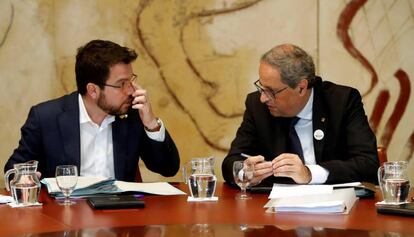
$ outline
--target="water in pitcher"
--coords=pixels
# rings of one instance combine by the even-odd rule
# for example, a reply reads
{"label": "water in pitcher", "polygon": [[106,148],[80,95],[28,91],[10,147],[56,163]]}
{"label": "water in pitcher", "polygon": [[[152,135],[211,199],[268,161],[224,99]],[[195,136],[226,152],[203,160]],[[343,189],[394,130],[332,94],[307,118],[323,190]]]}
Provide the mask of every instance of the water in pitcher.
{"label": "water in pitcher", "polygon": [[191,193],[191,195],[195,198],[209,198],[213,197],[215,191],[217,179],[216,179],[215,175],[211,174],[194,174],[189,176],[189,185]]}
{"label": "water in pitcher", "polygon": [[38,186],[30,184],[15,184],[17,185],[11,187],[12,195],[17,203],[24,204],[32,204],[37,202],[40,191],[40,186]]}
{"label": "water in pitcher", "polygon": [[383,189],[384,201],[385,199],[387,203],[402,203],[407,201],[408,196],[410,188],[410,185],[408,180],[404,179],[384,179],[383,182]]}

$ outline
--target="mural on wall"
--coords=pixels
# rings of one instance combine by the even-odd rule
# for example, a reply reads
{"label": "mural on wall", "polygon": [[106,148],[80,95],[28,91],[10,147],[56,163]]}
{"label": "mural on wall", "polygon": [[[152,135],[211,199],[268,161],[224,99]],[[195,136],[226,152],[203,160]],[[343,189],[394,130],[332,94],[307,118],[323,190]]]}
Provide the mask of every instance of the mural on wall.
{"label": "mural on wall", "polygon": [[8,10],[6,6],[3,10],[3,13],[5,17],[7,13],[4,12],[6,9],[6,11],[9,10],[9,19],[4,19],[3,24],[4,24],[1,29],[4,30],[0,33],[3,35],[0,35],[0,48],[3,46],[7,38],[10,31],[11,27],[13,23],[14,15],[14,7],[11,3],[9,6],[9,8]]}
{"label": "mural on wall", "polygon": [[[17,144],[20,135],[19,129],[26,118],[30,106],[44,100],[63,95],[76,89],[74,78],[74,57],[79,46],[92,39],[98,38],[109,39],[137,50],[139,57],[134,66],[140,84],[148,90],[154,109],[163,120],[178,146],[183,163],[194,157],[212,155],[217,157],[216,174],[221,177],[220,165],[243,117],[245,95],[255,90],[253,83],[257,78],[258,60],[263,53],[277,44],[289,42],[299,45],[313,56],[319,73],[324,79],[356,87],[361,92],[370,123],[378,139],[378,144],[387,148],[390,160],[409,160],[414,181],[414,126],[411,121],[414,113],[411,96],[411,86],[414,70],[414,58],[409,54],[414,36],[413,6],[409,0],[388,1],[384,0],[313,0],[208,0],[204,1],[178,0],[165,1],[161,0],[122,1],[76,0],[65,1],[43,0],[29,2],[5,0],[0,2],[0,79],[12,88],[0,94],[0,106],[6,113],[0,114],[0,129],[5,135],[1,135],[0,163],[1,167]],[[144,181],[165,180],[158,176],[146,171],[142,164]],[[16,113],[17,120],[9,120],[9,113]],[[47,86],[40,90],[38,84]],[[179,174],[173,179],[181,180]]]}
{"label": "mural on wall", "polygon": [[[248,8],[262,0],[256,0],[249,2],[243,2],[238,5],[220,9],[203,10],[198,12],[193,12],[179,16],[173,27],[176,32],[175,37],[175,42],[180,50],[182,62],[187,69],[187,74],[182,77],[188,80],[194,79],[199,82],[203,92],[201,94],[200,98],[203,102],[195,104],[188,104],[180,97],[179,93],[187,93],[186,90],[193,90],[193,87],[187,88],[183,88],[179,91],[174,90],[170,85],[167,79],[167,76],[163,69],[162,60],[163,54],[158,54],[152,50],[146,41],[151,41],[151,38],[145,37],[145,29],[142,29],[142,16],[144,11],[150,7],[150,1],[145,1],[141,2],[136,21],[137,32],[140,43],[158,70],[162,81],[166,87],[168,92],[183,113],[187,114],[197,129],[199,134],[207,145],[216,150],[226,152],[229,148],[228,144],[222,144],[214,136],[217,132],[221,130],[222,134],[227,134],[234,129],[229,130],[230,126],[223,126],[223,123],[238,123],[233,118],[241,117],[243,112],[240,108],[235,111],[223,111],[214,101],[214,97],[219,91],[219,85],[213,81],[209,81],[199,70],[191,55],[187,52],[185,34],[187,27],[190,27],[192,21],[201,21],[207,17],[212,17],[223,14],[230,14],[240,10]],[[217,123],[211,124],[211,119],[209,124],[201,124],[208,122],[200,119],[207,115],[216,117]],[[214,135],[210,132],[214,130]],[[153,14],[159,14],[157,11]],[[200,110],[203,111],[201,115]],[[153,19],[157,19],[155,16]]]}
{"label": "mural on wall", "polygon": [[[385,119],[383,116],[387,106],[392,106],[389,101],[390,97],[390,90],[386,88],[381,88],[377,96],[373,110],[369,121],[372,129],[377,136],[379,145],[387,148],[395,133],[398,125],[406,111],[411,92],[411,86],[410,79],[406,71],[402,68],[395,68],[394,76],[399,84],[398,98],[395,104],[390,117],[386,120],[384,128],[381,135],[378,129],[380,122]],[[371,76],[371,82],[369,88],[363,93],[363,97],[373,92],[373,89],[378,86],[379,76],[375,68],[372,64],[355,45],[350,34],[351,25],[357,13],[363,14],[370,9],[363,9],[368,0],[354,0],[349,2],[341,13],[338,21],[337,32],[339,38],[348,52],[368,71]],[[413,16],[407,15],[405,19],[398,25],[394,25],[394,30],[398,31],[392,37],[388,37],[389,41],[384,43],[386,46],[398,44],[398,34],[404,34],[404,32],[398,32],[407,21],[413,22]],[[414,149],[414,130],[409,137],[404,143],[407,151],[400,156],[400,160],[410,160],[413,155]],[[394,15],[388,15],[386,10],[378,21],[389,21]],[[389,5],[387,10],[391,9],[395,5]],[[380,50],[387,50],[385,47]]]}

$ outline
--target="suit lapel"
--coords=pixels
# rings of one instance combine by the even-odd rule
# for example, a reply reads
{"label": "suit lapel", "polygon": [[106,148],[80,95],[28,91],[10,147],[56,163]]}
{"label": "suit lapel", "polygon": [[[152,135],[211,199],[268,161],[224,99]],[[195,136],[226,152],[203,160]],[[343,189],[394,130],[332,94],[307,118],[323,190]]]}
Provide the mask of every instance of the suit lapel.
{"label": "suit lapel", "polygon": [[78,93],[73,93],[68,96],[64,103],[63,113],[57,118],[64,150],[63,153],[64,153],[63,162],[67,164],[72,164],[77,166],[80,172],[80,135],[79,112]]}
{"label": "suit lapel", "polygon": [[312,117],[313,125],[313,138],[315,157],[316,162],[319,163],[322,161],[322,155],[326,138],[328,133],[327,126],[329,119],[327,116],[325,105],[323,100],[321,91],[322,87],[322,82],[318,80],[318,81],[314,88],[314,92],[313,113]]}
{"label": "suit lapel", "polygon": [[114,166],[115,178],[118,179],[124,179],[123,175],[125,170],[125,161],[127,157],[128,131],[128,119],[121,119],[117,116],[116,119],[113,123],[112,128],[113,147],[114,161]]}

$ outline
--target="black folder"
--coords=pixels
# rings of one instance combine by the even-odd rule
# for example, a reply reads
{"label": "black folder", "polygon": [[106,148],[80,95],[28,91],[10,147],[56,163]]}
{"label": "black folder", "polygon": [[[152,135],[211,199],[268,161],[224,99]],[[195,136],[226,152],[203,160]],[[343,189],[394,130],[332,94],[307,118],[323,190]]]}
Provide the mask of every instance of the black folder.
{"label": "black folder", "polygon": [[112,196],[103,196],[89,197],[88,196],[87,201],[92,208],[100,210],[111,209],[120,209],[139,208],[143,208],[145,205],[144,200],[140,199],[137,198],[132,195],[114,195]]}
{"label": "black folder", "polygon": [[377,205],[376,208],[377,212],[383,214],[399,215],[406,216],[413,216],[414,218],[414,203],[412,202],[410,203],[409,203],[398,205]]}

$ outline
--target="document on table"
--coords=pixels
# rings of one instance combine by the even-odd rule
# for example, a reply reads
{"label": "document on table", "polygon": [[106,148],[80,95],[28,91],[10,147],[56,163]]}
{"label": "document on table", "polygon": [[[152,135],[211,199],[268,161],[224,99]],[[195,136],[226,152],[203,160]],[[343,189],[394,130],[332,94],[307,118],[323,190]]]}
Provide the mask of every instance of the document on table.
{"label": "document on table", "polygon": [[[79,190],[85,188],[92,188],[93,186],[100,187],[107,184],[113,184],[114,180],[113,178],[97,177],[87,176],[89,177],[79,176],[77,182],[75,189],[75,190]],[[56,181],[56,178],[44,178],[40,181],[47,186],[47,188],[49,193],[52,193],[61,192],[61,191]]]}
{"label": "document on table", "polygon": [[301,185],[281,184],[274,184],[272,190],[270,194],[269,199],[282,198],[286,198],[299,196],[318,195],[327,194],[331,194],[333,191],[333,187],[330,185]]}
{"label": "document on table", "polygon": [[282,198],[299,196],[316,195],[329,194],[333,192],[333,189],[343,188],[356,187],[360,187],[362,184],[359,182],[352,182],[350,183],[345,183],[329,185],[308,185],[286,184],[274,184],[272,190],[270,194],[269,199],[276,198]]}
{"label": "document on table", "polygon": [[6,203],[13,202],[14,200],[11,196],[3,195],[0,194],[0,204],[4,204]]}
{"label": "document on table", "polygon": [[279,198],[270,199],[263,208],[267,208],[267,212],[291,212],[314,213],[325,213],[348,214],[357,199],[353,188],[346,188],[344,189],[338,189],[334,190],[330,193],[317,194],[315,195],[292,196]]}
{"label": "document on table", "polygon": [[332,185],[334,189],[337,188],[342,188],[357,187],[363,187],[362,183],[360,182],[348,182],[350,183],[346,183],[334,184]]}
{"label": "document on table", "polygon": [[140,192],[159,195],[186,195],[186,193],[178,189],[166,182],[143,183],[132,182],[116,181],[115,181],[115,185],[123,191],[126,192],[130,191],[135,192]]}
{"label": "document on table", "polygon": [[[146,183],[127,182],[121,181],[117,181],[113,178],[91,177],[79,176],[77,185],[76,185],[75,189],[71,195],[71,197],[82,197],[100,194],[117,194],[125,192],[136,192],[160,195],[183,195],[187,194],[166,182]],[[63,194],[58,186],[55,178],[44,178],[41,182],[46,185],[49,194],[58,198],[62,198]]]}

